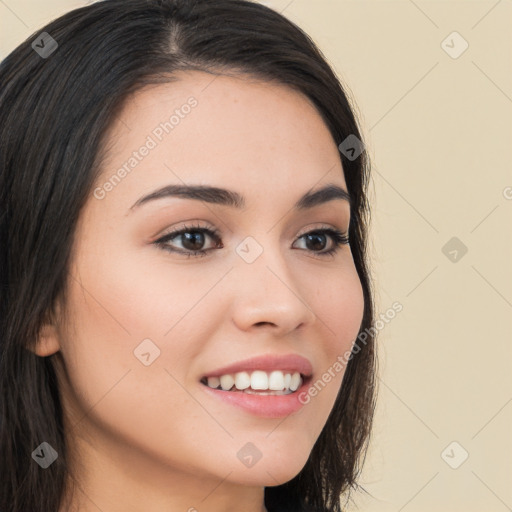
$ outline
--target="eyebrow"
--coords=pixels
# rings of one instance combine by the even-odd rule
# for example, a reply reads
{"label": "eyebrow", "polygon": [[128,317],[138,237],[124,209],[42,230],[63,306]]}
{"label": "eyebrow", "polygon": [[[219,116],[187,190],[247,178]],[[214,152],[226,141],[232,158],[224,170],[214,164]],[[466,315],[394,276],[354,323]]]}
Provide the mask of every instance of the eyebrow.
{"label": "eyebrow", "polygon": [[[173,185],[166,186],[140,198],[130,207],[129,211],[133,210],[150,201],[168,197],[175,197],[198,200],[217,205],[223,205],[239,209],[245,208],[246,203],[244,197],[237,192],[221,188],[205,185]],[[333,200],[341,200],[346,201],[351,205],[351,198],[349,192],[337,185],[329,184],[315,191],[310,190],[302,196],[294,205],[294,209],[299,210],[309,209]]]}

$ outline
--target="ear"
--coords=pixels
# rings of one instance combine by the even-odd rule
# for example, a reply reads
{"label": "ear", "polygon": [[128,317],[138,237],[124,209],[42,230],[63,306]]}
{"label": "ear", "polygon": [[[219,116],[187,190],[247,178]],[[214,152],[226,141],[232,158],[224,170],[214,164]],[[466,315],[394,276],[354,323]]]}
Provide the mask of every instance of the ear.
{"label": "ear", "polygon": [[52,355],[60,350],[60,345],[58,336],[58,332],[55,325],[50,324],[46,323],[41,327],[36,344],[34,349],[32,349],[35,354],[39,356],[44,357]]}
{"label": "ear", "polygon": [[52,355],[60,350],[59,333],[56,318],[58,317],[52,311],[48,311],[45,317],[44,323],[42,325],[39,332],[35,347],[31,349],[37,356],[46,357]]}

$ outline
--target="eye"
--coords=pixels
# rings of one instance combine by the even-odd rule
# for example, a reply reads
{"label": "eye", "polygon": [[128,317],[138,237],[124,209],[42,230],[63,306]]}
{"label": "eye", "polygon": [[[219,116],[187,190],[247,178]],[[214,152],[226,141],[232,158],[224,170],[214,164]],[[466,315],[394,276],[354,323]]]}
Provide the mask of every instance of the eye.
{"label": "eye", "polygon": [[[205,249],[202,248],[205,242],[208,237],[214,241],[214,248],[222,248],[219,232],[215,229],[211,229],[199,225],[195,226],[185,226],[178,230],[172,231],[153,243],[169,252],[185,254],[187,257],[194,256],[205,256],[213,248]],[[171,246],[168,242],[181,238],[182,247],[177,249]]]}
{"label": "eye", "polygon": [[[188,257],[197,256],[205,256],[211,251],[215,249],[223,248],[219,232],[215,229],[208,228],[198,225],[195,226],[189,225],[173,231],[165,235],[153,243],[168,252],[182,254]],[[312,252],[319,257],[332,255],[339,250],[341,245],[348,245],[349,241],[348,236],[337,229],[331,228],[320,228],[308,232],[300,236],[297,240],[303,240],[306,246],[305,250]],[[205,249],[203,247],[209,237],[213,242],[213,246]],[[330,238],[332,244],[328,250],[322,250]],[[181,240],[181,247],[176,248],[174,240]],[[174,244],[170,244],[171,240]]]}
{"label": "eye", "polygon": [[[306,233],[300,236],[298,240],[304,240],[307,249],[311,250],[319,256],[332,255],[338,251],[341,245],[349,245],[349,239],[347,235],[336,229],[330,228],[320,228]],[[332,244],[330,248],[322,251],[322,249],[326,242],[330,237]]]}

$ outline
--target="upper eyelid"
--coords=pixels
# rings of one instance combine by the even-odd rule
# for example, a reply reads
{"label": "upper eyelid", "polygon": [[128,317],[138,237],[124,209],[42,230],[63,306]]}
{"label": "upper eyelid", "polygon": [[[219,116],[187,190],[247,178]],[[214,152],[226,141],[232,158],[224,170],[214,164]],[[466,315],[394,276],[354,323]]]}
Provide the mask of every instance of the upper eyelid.
{"label": "upper eyelid", "polygon": [[[198,223],[204,221],[184,221],[178,225],[178,227],[172,229],[172,230],[164,232],[161,236],[165,236],[169,234],[181,232],[185,230],[203,230],[210,231],[220,236],[222,229],[216,227],[210,224],[202,225]],[[303,234],[320,229],[336,229],[342,232],[348,232],[349,229],[352,223],[352,219],[350,217],[347,230],[341,227],[341,222],[337,227],[335,224],[320,221],[311,223],[317,225],[313,227],[307,226],[300,230],[299,233]]]}
{"label": "upper eyelid", "polygon": [[164,233],[154,240],[157,241],[168,237],[172,235],[174,236],[178,236],[186,232],[197,231],[206,232],[209,236],[221,238],[221,232],[216,228],[204,226],[187,225],[183,225],[183,226]]}
{"label": "upper eyelid", "polygon": [[[207,234],[213,238],[221,238],[221,230],[213,227],[192,225],[184,225],[165,233],[158,237],[155,242],[173,235],[178,236],[185,232],[196,231],[207,232]],[[300,231],[296,238],[300,238],[305,235],[315,231],[330,230],[336,230],[344,234],[348,235],[349,229],[345,230],[335,226],[324,224],[320,225],[320,226],[303,228],[305,229]]]}

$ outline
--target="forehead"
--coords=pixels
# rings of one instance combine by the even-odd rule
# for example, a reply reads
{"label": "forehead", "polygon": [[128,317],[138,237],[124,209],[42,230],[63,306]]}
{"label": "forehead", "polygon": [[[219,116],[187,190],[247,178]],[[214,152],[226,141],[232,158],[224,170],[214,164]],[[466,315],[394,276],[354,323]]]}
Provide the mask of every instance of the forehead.
{"label": "forehead", "polygon": [[[123,179],[123,193],[129,196],[130,205],[137,199],[135,195],[169,183],[203,183],[216,186],[229,185],[247,195],[259,191],[263,194],[276,187],[283,191],[284,185],[291,194],[295,188],[302,193],[322,181],[346,187],[339,155],[336,145],[320,114],[308,98],[299,92],[277,82],[267,82],[246,75],[240,76],[214,75],[197,71],[179,72],[171,82],[144,87],[128,98],[107,135],[107,153],[102,168],[103,181],[123,166],[130,174]],[[141,159],[133,154],[144,146],[151,147]],[[133,166],[125,165],[131,158]]]}

